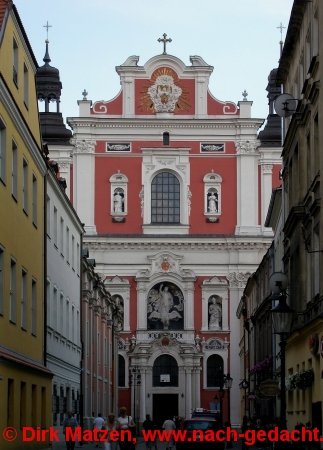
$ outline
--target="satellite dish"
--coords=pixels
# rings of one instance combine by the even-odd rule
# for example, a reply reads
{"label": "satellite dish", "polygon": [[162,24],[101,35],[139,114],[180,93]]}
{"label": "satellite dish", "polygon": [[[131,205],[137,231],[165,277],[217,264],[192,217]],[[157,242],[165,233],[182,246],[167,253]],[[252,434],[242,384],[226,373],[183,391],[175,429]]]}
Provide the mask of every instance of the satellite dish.
{"label": "satellite dish", "polygon": [[283,117],[287,117],[292,115],[296,111],[297,107],[298,100],[294,98],[290,94],[286,93],[287,94],[282,94],[277,97],[274,101],[274,105],[276,113],[280,116]]}
{"label": "satellite dish", "polygon": [[274,272],[271,276],[269,280],[269,286],[272,292],[272,293],[277,294],[281,293],[281,292],[286,290],[288,282],[287,276],[284,273],[280,272]]}

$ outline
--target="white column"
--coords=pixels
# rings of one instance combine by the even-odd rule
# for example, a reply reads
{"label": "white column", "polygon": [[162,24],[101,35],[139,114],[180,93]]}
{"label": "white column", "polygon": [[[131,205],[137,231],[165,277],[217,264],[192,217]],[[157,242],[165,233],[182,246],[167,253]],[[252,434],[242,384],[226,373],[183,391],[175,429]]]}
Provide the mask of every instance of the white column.
{"label": "white column", "polygon": [[123,91],[122,96],[123,94],[123,117],[127,117],[132,116],[135,114],[134,100],[135,98],[134,87],[134,81],[133,77],[125,76],[126,77],[122,77],[121,82]]}
{"label": "white column", "polygon": [[192,369],[190,368],[186,368],[185,371],[186,374],[185,379],[186,377],[185,384],[185,417],[189,417],[191,416],[192,406]]}
{"label": "white column", "polygon": [[137,289],[137,330],[143,330],[147,329],[147,305],[146,294],[147,296],[146,284],[142,282],[138,282]]}
{"label": "white column", "polygon": [[200,368],[198,367],[194,369],[194,379],[195,397],[195,403],[192,408],[196,408],[201,407],[200,392],[201,387],[200,384]]}
{"label": "white column", "polygon": [[124,331],[130,331],[130,293],[128,292],[124,294],[123,293],[124,307]]}
{"label": "white column", "polygon": [[[230,374],[233,379],[232,387],[230,393],[230,400],[231,406],[230,410],[231,416],[231,422],[232,426],[240,425],[240,391],[239,387],[240,377],[240,368],[239,345],[230,345]],[[237,319],[235,312],[236,308],[233,306],[239,304],[239,301],[243,293],[244,288],[242,284],[233,286],[230,286],[230,302],[231,306],[230,317],[230,343],[238,343],[240,339],[240,326],[239,319]],[[228,368],[225,368],[226,372],[228,372]]]}
{"label": "white column", "polygon": [[207,331],[208,329],[208,293],[202,290],[202,327],[201,331]]}
{"label": "white column", "polygon": [[88,234],[96,234],[96,229],[94,219],[95,191],[95,141],[87,140],[79,140],[75,139],[73,143],[75,146],[73,154],[73,165],[74,169],[73,188],[73,204],[82,222],[85,223],[85,232]]}
{"label": "white column", "polygon": [[186,292],[186,300],[184,308],[184,326],[186,330],[193,330],[194,328],[194,283],[193,281],[191,282],[187,282],[186,287],[187,287]]}
{"label": "white column", "polygon": [[141,423],[145,420],[146,412],[146,386],[145,369],[141,369],[141,375],[140,394],[140,414],[139,419]]}
{"label": "white column", "polygon": [[242,140],[237,142],[236,141],[237,155],[237,224],[235,233],[238,235],[253,234],[260,234],[261,228],[259,224],[258,211],[258,194],[259,190],[258,175],[258,163],[259,155],[257,151],[258,142],[255,140]]}

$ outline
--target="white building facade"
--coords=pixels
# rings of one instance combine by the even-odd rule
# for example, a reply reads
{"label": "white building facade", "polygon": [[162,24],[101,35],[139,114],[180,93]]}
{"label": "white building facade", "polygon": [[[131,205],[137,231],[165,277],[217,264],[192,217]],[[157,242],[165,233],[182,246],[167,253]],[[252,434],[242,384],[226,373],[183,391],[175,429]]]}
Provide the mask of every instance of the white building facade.
{"label": "white building facade", "polygon": [[58,182],[54,171],[50,169],[47,176],[47,195],[46,199],[47,227],[47,245],[46,249],[47,255],[47,285],[46,289],[47,305],[47,331],[46,335],[47,345],[47,367],[53,372],[53,425],[61,425],[65,411],[79,412],[80,386],[81,339],[80,332],[80,316],[81,312],[80,299],[81,291],[80,268],[82,237],[83,229],[79,219],[63,189]]}

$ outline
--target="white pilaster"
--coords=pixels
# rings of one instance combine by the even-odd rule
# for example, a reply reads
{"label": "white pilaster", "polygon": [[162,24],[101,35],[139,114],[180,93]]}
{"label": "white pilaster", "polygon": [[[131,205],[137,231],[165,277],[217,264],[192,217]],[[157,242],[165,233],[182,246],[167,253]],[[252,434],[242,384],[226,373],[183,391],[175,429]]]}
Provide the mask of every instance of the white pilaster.
{"label": "white pilaster", "polygon": [[191,416],[192,406],[192,369],[190,368],[186,368],[185,371],[185,417],[189,417]]}
{"label": "white pilaster", "polygon": [[236,233],[237,235],[254,234],[260,234],[261,228],[259,224],[258,211],[258,162],[259,156],[257,151],[258,143],[256,140],[241,140],[236,142],[237,154],[237,220]]}
{"label": "white pilaster", "polygon": [[139,419],[141,423],[145,420],[146,412],[146,386],[145,369],[141,369],[141,375],[140,394],[140,415]]}
{"label": "white pilaster", "polygon": [[94,210],[95,198],[94,194],[95,186],[95,164],[94,160],[95,142],[90,140],[79,140],[75,139],[73,143],[75,146],[73,154],[74,179],[73,186],[73,204],[82,222],[85,223],[85,230],[86,234],[96,234],[96,229],[94,221]]}
{"label": "white pilaster", "polygon": [[137,330],[142,330],[147,329],[147,302],[146,298],[147,294],[146,286],[141,282],[138,282],[137,291],[137,300],[138,304],[137,309]]}
{"label": "white pilaster", "polygon": [[194,381],[195,395],[195,399],[193,407],[193,409],[201,407],[200,393],[201,389],[200,382],[200,368],[195,368],[194,371]]}

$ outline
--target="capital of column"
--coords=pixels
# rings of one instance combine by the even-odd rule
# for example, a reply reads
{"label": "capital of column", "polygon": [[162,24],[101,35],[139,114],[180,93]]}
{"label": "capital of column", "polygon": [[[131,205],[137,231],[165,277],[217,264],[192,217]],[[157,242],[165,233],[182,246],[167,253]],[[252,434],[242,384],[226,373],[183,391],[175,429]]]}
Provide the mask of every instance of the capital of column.
{"label": "capital of column", "polygon": [[84,154],[88,153],[89,154],[93,154],[95,150],[95,147],[96,141],[92,140],[84,140],[72,139],[71,142],[74,147],[75,147],[74,154]]}
{"label": "capital of column", "polygon": [[262,174],[272,174],[273,165],[271,164],[261,164],[261,168]]}

